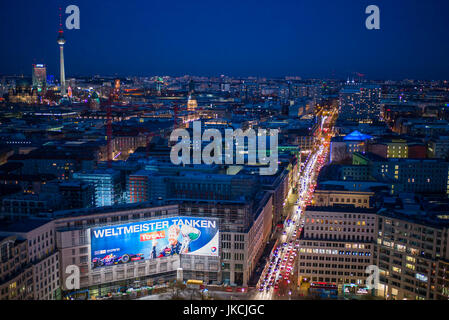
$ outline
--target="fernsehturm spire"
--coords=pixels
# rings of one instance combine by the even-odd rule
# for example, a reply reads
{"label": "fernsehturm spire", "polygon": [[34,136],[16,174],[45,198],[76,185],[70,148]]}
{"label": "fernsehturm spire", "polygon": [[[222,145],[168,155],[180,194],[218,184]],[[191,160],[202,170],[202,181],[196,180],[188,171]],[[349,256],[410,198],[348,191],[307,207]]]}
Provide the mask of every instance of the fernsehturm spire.
{"label": "fernsehturm spire", "polygon": [[[64,45],[66,41],[64,37],[63,26],[62,28],[62,23],[60,20],[60,27],[58,33],[57,43],[59,44],[60,50],[60,86],[61,96],[64,97],[66,96],[66,88],[65,77],[64,56]],[[61,15],[60,13],[60,17],[61,19]]]}

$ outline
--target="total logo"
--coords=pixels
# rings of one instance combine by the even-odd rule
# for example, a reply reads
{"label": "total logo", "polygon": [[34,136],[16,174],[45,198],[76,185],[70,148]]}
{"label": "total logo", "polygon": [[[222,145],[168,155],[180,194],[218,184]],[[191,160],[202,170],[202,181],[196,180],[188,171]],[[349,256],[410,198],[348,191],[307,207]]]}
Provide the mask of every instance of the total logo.
{"label": "total logo", "polygon": [[214,253],[218,250],[217,249],[216,247],[211,247],[211,252]]}

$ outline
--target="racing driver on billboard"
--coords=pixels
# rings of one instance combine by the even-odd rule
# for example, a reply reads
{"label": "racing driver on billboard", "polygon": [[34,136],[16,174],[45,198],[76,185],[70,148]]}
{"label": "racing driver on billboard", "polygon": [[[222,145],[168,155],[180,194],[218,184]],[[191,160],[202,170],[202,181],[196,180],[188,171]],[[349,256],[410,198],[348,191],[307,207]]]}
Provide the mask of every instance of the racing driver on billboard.
{"label": "racing driver on billboard", "polygon": [[[169,245],[162,249],[158,255],[156,253],[157,240],[154,240],[152,244],[153,246],[151,254],[151,258],[158,258],[162,257],[171,256],[182,253],[187,253],[191,252],[190,246],[191,242],[197,240],[201,234],[200,230],[197,229],[190,226],[183,225],[181,229],[178,225],[172,225],[168,230],[168,239]],[[178,240],[180,234],[182,234],[182,241]]]}
{"label": "racing driver on billboard", "polygon": [[156,253],[157,240],[154,240],[152,244],[153,246],[152,252],[151,254],[151,258],[158,258],[163,257],[172,256],[176,254],[180,254],[182,244],[178,239],[179,235],[181,231],[179,226],[175,225],[172,225],[168,230],[168,239],[169,245],[168,245],[159,252],[159,254]]}

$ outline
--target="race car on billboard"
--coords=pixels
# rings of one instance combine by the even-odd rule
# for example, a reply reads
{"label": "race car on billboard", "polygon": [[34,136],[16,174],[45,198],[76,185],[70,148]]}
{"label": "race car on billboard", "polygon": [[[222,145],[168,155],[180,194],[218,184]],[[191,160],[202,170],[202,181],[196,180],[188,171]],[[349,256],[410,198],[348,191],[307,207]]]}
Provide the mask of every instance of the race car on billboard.
{"label": "race car on billboard", "polygon": [[92,261],[94,269],[96,267],[108,266],[118,264],[122,264],[134,261],[144,260],[144,254],[140,253],[138,254],[125,254],[121,256],[117,256],[113,254],[106,255],[105,257],[101,258],[94,258]]}

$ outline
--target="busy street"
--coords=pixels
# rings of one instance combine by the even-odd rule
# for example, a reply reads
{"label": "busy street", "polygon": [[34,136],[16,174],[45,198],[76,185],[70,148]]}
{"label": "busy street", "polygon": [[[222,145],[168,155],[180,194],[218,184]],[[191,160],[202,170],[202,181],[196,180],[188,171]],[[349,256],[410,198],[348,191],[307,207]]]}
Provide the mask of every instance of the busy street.
{"label": "busy street", "polygon": [[254,298],[260,300],[267,300],[279,298],[291,298],[295,293],[293,292],[297,286],[295,274],[296,270],[297,255],[299,250],[299,240],[304,224],[303,214],[306,206],[311,204],[318,174],[325,163],[328,156],[329,148],[329,143],[327,139],[322,138],[322,144],[317,147],[317,150],[309,154],[305,161],[300,174],[298,186],[298,199],[294,207],[293,213],[288,217],[283,225],[283,229],[267,261],[257,286],[257,293]]}

